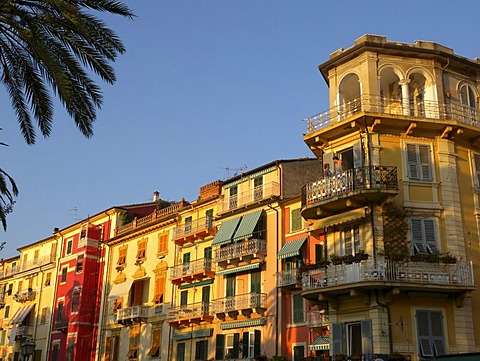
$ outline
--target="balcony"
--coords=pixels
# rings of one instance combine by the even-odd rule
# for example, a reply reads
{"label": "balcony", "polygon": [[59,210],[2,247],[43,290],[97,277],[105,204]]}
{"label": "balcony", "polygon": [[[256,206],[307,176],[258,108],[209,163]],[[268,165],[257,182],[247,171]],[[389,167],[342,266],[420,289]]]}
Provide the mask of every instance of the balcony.
{"label": "balcony", "polygon": [[254,312],[259,314],[263,314],[263,312],[266,308],[266,301],[267,295],[264,293],[259,293],[253,292],[251,293],[223,298],[214,300],[211,305],[212,311],[219,319],[224,319],[226,314],[227,315],[235,320],[240,313],[246,317],[250,317],[251,313]]}
{"label": "balcony", "polygon": [[205,217],[196,220],[190,223],[187,223],[175,228],[174,227],[172,239],[176,245],[182,246],[187,243],[193,242],[197,239],[201,238],[203,239],[208,236],[214,236],[216,232],[216,228],[213,225],[213,217]]}
{"label": "balcony", "polygon": [[225,197],[225,199],[219,201],[217,205],[217,210],[218,214],[224,213],[245,207],[252,204],[260,203],[265,200],[269,200],[275,197],[280,197],[280,184],[276,182],[270,182],[247,191],[238,194],[233,196]]}
{"label": "balcony", "polygon": [[117,310],[116,322],[122,324],[128,324],[146,322],[148,317],[148,312],[149,306],[136,305],[138,306],[133,306],[124,308]]}
{"label": "balcony", "polygon": [[183,264],[175,266],[170,270],[170,277],[173,284],[178,285],[186,282],[191,283],[197,280],[201,280],[206,277],[211,278],[215,278],[215,272],[212,267],[213,260],[210,258],[204,258],[197,260],[193,261]]}
{"label": "balcony", "polygon": [[277,287],[290,287],[292,288],[296,287],[300,288],[301,286],[301,277],[300,270],[298,269],[292,269],[288,270],[285,270],[277,273],[276,276],[276,281]]}
{"label": "balcony", "polygon": [[[422,102],[377,96],[373,95],[363,95],[342,105],[333,107],[328,110],[305,119],[307,123],[307,133],[305,138],[310,138],[313,133],[322,130],[326,131],[329,127],[355,116],[366,115],[377,116],[386,115],[390,115],[397,120],[397,127],[402,117],[408,118],[428,119],[430,123],[444,124],[453,121],[470,126],[476,127],[480,127],[480,112],[475,109],[455,103],[445,103],[434,101],[422,101]],[[383,125],[384,119],[381,120]]]}
{"label": "balcony", "polygon": [[27,261],[21,263],[19,271],[24,271],[32,269],[52,263],[52,266],[55,262],[55,255],[49,255],[47,256]]}
{"label": "balcony", "polygon": [[323,178],[318,181],[306,184],[302,189],[302,216],[307,219],[317,219],[327,217],[331,215],[351,209],[357,208],[371,201],[378,202],[382,202],[388,197],[398,194],[397,168],[392,166],[369,166],[371,167],[354,168],[333,176]]}
{"label": "balcony", "polygon": [[20,272],[20,268],[19,265],[4,269],[0,271],[0,279],[2,279],[13,275],[19,272]]}
{"label": "balcony", "polygon": [[16,328],[15,339],[15,340],[19,340],[27,338],[31,338],[33,334],[33,327],[23,325]]}
{"label": "balcony", "polygon": [[23,303],[28,301],[32,301],[35,299],[36,295],[36,291],[32,290],[33,289],[30,289],[26,290],[20,291],[15,294],[14,295],[14,299],[18,302]]}
{"label": "balcony", "polygon": [[306,319],[307,327],[312,328],[322,328],[327,327],[329,326],[329,322],[328,315],[326,315],[322,312],[317,310],[306,311]]}
{"label": "balcony", "polygon": [[215,262],[220,263],[226,261],[229,263],[237,263],[240,261],[246,261],[248,264],[252,259],[256,259],[258,258],[263,260],[263,258],[266,254],[267,250],[267,245],[266,240],[260,239],[250,239],[252,240],[240,241],[240,242],[223,247],[220,248],[215,251]]}
{"label": "balcony", "polygon": [[436,264],[419,262],[399,263],[390,260],[380,261],[367,260],[359,263],[334,265],[330,265],[325,268],[310,270],[302,274],[302,287],[304,296],[308,298],[310,294],[317,298],[319,292],[332,295],[347,294],[354,289],[358,290],[362,289],[366,290],[396,288],[407,291],[424,291],[461,294],[475,289],[473,274],[473,267],[471,262],[458,262],[454,264]]}
{"label": "balcony", "polygon": [[197,302],[199,303],[188,304],[170,308],[167,315],[168,323],[173,327],[186,326],[190,326],[193,324],[199,324],[203,322],[211,322],[214,318],[210,310],[210,304],[207,302]]}

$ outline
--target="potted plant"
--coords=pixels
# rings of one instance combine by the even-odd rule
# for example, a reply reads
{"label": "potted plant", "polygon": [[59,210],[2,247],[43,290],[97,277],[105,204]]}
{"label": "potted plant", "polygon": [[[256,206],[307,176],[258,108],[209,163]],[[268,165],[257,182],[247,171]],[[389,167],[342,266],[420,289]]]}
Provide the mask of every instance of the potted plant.
{"label": "potted plant", "polygon": [[329,259],[323,258],[321,259],[317,262],[317,265],[320,267],[327,267],[330,263]]}
{"label": "potted plant", "polygon": [[360,250],[356,251],[354,258],[354,260],[356,263],[360,262],[364,260],[367,260],[369,256],[363,249],[358,249]]}
{"label": "potted plant", "polygon": [[454,264],[457,262],[457,258],[454,256],[449,253],[451,252],[447,252],[447,253],[440,257],[440,261],[445,264]]}
{"label": "potted plant", "polygon": [[426,260],[426,257],[427,255],[419,253],[417,253],[412,255],[411,254],[410,258],[412,262],[422,262]]}
{"label": "potted plant", "polygon": [[439,263],[440,261],[440,255],[437,253],[429,253],[426,257],[426,261],[429,263]]}
{"label": "potted plant", "polygon": [[340,258],[342,258],[342,262],[346,264],[350,264],[354,262],[355,257],[354,256],[350,254],[351,255],[345,255],[342,257]]}
{"label": "potted plant", "polygon": [[330,259],[332,263],[332,264],[337,265],[341,264],[342,262],[342,257],[339,255],[335,253],[334,253],[330,255]]}

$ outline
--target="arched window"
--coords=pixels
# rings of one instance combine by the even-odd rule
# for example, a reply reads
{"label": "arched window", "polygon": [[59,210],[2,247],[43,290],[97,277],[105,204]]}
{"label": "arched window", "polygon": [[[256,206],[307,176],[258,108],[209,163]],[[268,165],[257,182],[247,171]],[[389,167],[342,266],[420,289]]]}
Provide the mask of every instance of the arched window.
{"label": "arched window", "polygon": [[462,84],[460,88],[460,100],[462,105],[470,108],[477,109],[476,96],[474,91],[472,87],[468,84]]}

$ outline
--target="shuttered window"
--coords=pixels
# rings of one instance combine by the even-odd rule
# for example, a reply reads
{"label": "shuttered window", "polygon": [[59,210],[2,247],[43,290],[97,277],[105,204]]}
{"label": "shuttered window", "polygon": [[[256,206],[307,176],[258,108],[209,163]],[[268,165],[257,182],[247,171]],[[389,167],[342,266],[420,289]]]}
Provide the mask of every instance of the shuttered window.
{"label": "shuttered window", "polygon": [[417,330],[418,342],[421,356],[426,357],[437,357],[445,354],[445,341],[443,329],[443,317],[441,311],[424,311],[419,310],[416,312]]}
{"label": "shuttered window", "polygon": [[251,274],[251,293],[261,293],[261,271],[259,270],[255,271],[252,271]]}
{"label": "shuttered window", "polygon": [[299,208],[295,209],[293,209],[291,213],[291,232],[299,231],[303,229],[303,221],[301,215],[301,209]]}
{"label": "shuttered window", "polygon": [[297,293],[292,295],[292,323],[296,324],[299,323],[303,323],[305,322],[304,301],[304,300],[300,293]]}
{"label": "shuttered window", "polygon": [[117,261],[117,265],[125,265],[126,262],[127,248],[128,250],[127,246],[122,246],[124,247],[119,248],[119,257]]}
{"label": "shuttered window", "polygon": [[162,254],[167,253],[168,247],[168,233],[162,233],[158,235],[158,250],[157,254]]}
{"label": "shuttered window", "polygon": [[433,181],[430,146],[422,144],[406,144],[407,168],[407,175],[410,180],[415,180],[420,181],[429,182]]}
{"label": "shuttered window", "polygon": [[134,306],[141,305],[143,300],[143,291],[144,281],[137,281],[135,282],[134,282],[131,288],[130,299],[131,302],[130,306]]}
{"label": "shuttered window", "polygon": [[151,301],[155,303],[155,304],[159,304],[164,302],[165,281],[165,275],[162,274],[157,276],[155,282],[155,295],[153,300]]}
{"label": "shuttered window", "polygon": [[185,306],[183,305],[187,305],[188,301],[188,291],[186,290],[184,291],[182,291],[180,295],[180,305]]}
{"label": "shuttered window", "polygon": [[439,253],[439,249],[437,245],[435,226],[435,220],[426,218],[411,218],[410,220],[411,236],[414,253],[426,254],[427,253]]}
{"label": "shuttered window", "polygon": [[119,336],[109,336],[111,337],[107,337],[106,341],[105,352],[104,361],[117,361],[118,359],[119,340]]}
{"label": "shuttered window", "polygon": [[136,256],[137,260],[145,260],[146,256],[146,254],[147,240],[145,239],[142,240],[138,242],[138,247],[137,254]]}
{"label": "shuttered window", "polygon": [[460,100],[462,105],[470,108],[477,109],[476,98],[475,92],[474,91],[472,87],[468,84],[463,84],[460,88]]}
{"label": "shuttered window", "polygon": [[357,251],[361,249],[361,242],[360,238],[359,225],[350,225],[348,226],[343,226],[342,230],[343,250],[345,255],[354,255]]}
{"label": "shuttered window", "polygon": [[215,359],[218,360],[222,360],[224,359],[225,341],[225,335],[221,334],[217,334],[216,336],[215,355]]}
{"label": "shuttered window", "polygon": [[195,345],[195,360],[207,360],[208,358],[208,340],[200,340],[202,341],[197,341]]}
{"label": "shuttered window", "polygon": [[161,330],[162,329],[158,328],[152,330],[152,344],[150,349],[147,354],[148,356],[153,357],[159,357],[160,355],[160,346],[161,334]]}
{"label": "shuttered window", "polygon": [[140,340],[140,324],[136,324],[138,325],[132,325],[130,329],[129,350],[128,354],[127,352],[127,357],[130,359],[134,359],[138,358],[138,352]]}
{"label": "shuttered window", "polygon": [[332,323],[331,326],[333,342],[333,349],[332,351],[334,356],[337,355],[341,355],[345,353],[344,350],[345,343],[344,342],[344,325],[341,323]]}

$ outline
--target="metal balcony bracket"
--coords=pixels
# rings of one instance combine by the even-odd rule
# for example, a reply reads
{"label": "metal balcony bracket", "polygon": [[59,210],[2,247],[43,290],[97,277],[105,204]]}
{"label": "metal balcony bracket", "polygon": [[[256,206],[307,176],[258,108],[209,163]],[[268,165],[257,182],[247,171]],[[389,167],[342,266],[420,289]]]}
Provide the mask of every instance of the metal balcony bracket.
{"label": "metal balcony bracket", "polygon": [[463,307],[464,301],[466,297],[470,298],[471,296],[471,292],[469,291],[465,291],[455,296],[455,304],[457,308],[459,308]]}
{"label": "metal balcony bracket", "polygon": [[415,122],[411,122],[406,130],[405,135],[411,135],[413,133],[413,129],[416,128],[417,124]]}
{"label": "metal balcony bracket", "polygon": [[394,288],[385,293],[385,303],[387,304],[391,304],[393,301],[394,296],[400,294],[400,289],[397,287]]}
{"label": "metal balcony bracket", "polygon": [[450,133],[451,133],[453,129],[454,128],[450,126],[446,126],[441,135],[442,140],[443,139],[447,139],[448,138]]}
{"label": "metal balcony bracket", "polygon": [[373,132],[375,127],[376,127],[376,126],[381,124],[381,119],[377,118],[376,118],[371,126],[367,127],[369,132]]}

